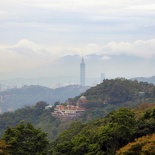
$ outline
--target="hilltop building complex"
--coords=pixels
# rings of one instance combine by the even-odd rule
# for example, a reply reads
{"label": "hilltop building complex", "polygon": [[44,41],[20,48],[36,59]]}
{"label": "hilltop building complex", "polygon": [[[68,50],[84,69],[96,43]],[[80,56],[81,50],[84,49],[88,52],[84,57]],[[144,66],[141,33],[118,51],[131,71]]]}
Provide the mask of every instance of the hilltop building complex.
{"label": "hilltop building complex", "polygon": [[82,96],[81,96],[75,104],[71,99],[67,99],[69,100],[67,101],[66,105],[64,104],[56,105],[56,106],[53,113],[52,112],[52,116],[55,116],[53,117],[58,118],[63,121],[66,120],[70,120],[77,117],[81,116],[85,111],[85,107],[84,109],[83,104],[85,104],[87,101],[86,97]]}

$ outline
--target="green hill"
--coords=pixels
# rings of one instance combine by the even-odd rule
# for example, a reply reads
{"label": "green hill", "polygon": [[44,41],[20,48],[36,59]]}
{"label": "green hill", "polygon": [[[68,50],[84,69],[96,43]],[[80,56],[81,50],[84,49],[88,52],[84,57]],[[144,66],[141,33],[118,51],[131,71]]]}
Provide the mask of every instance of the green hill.
{"label": "green hill", "polygon": [[60,132],[68,127],[67,122],[66,124],[62,122],[58,119],[55,119],[51,114],[53,111],[53,107],[46,110],[45,107],[45,106],[49,105],[45,102],[41,101],[39,102],[38,102],[33,106],[27,106],[23,108],[17,110],[13,112],[6,112],[0,115],[0,137],[2,136],[7,127],[14,127],[22,121],[23,121],[26,123],[30,122],[32,124],[37,128],[41,128],[43,131],[48,133],[48,139],[51,141],[53,141],[57,136]]}
{"label": "green hill", "polygon": [[[151,99],[155,97],[155,86],[146,82],[139,82],[135,80],[134,81],[121,78],[116,78],[118,79],[110,79],[112,80],[107,79],[105,80],[100,84],[87,90],[87,91],[81,94],[82,95],[86,97],[89,101],[100,101],[105,104],[121,104],[125,102],[132,101],[136,101],[140,99],[140,98]],[[80,96],[76,97],[77,98]]]}
{"label": "green hill", "polygon": [[[76,124],[78,124],[79,130],[77,133],[84,127],[85,127],[86,123],[94,121],[95,122],[89,124],[86,128],[89,132],[89,128],[92,129],[92,133],[87,133],[92,135],[98,132],[98,125],[102,125],[102,126],[106,125],[109,120],[110,112],[120,108],[121,107],[126,107],[130,108],[136,107],[139,105],[151,105],[155,100],[155,89],[154,85],[143,82],[138,83],[137,81],[133,81],[124,79],[116,79],[112,80],[104,80],[103,83],[89,89],[84,93],[78,96],[73,99],[76,100],[82,95],[86,96],[88,102],[83,105],[86,109],[85,113],[81,117],[65,122],[63,122],[58,119],[54,118],[51,114],[55,108],[53,107],[45,111],[46,102],[41,101],[36,103],[36,105],[27,106],[23,108],[17,110],[13,112],[6,112],[0,115],[0,137],[8,126],[16,126],[21,120],[32,123],[36,127],[40,127],[44,131],[48,133],[48,137],[50,141],[55,140],[60,132],[68,128],[71,122],[77,121],[81,123],[74,123],[76,128]],[[137,117],[143,115],[143,111],[141,114],[137,113],[133,114]],[[150,118],[150,114],[146,114],[145,118],[146,117]],[[139,137],[144,134],[139,132]],[[147,127],[147,123],[154,123],[152,122],[148,122],[145,124]],[[85,130],[82,131],[87,135]],[[147,133],[149,129],[145,132]],[[102,118],[106,116],[106,118]],[[96,120],[100,118],[100,120]],[[141,130],[140,125],[139,128]]]}
{"label": "green hill", "polygon": [[[153,106],[147,109],[140,110],[133,110],[126,108],[121,108],[117,110],[113,111],[104,118],[99,119],[86,124],[82,124],[81,122],[76,122],[72,123],[68,129],[62,132],[56,140],[52,143],[51,148],[51,155],[56,155],[60,154],[67,155],[115,155],[117,150],[131,142],[140,137],[148,135],[155,133],[155,103]],[[132,154],[140,155],[140,151],[145,141],[145,138],[143,143],[141,140],[141,144],[137,143],[137,144],[133,143],[133,147],[129,144],[128,151],[124,150],[129,153],[123,155],[134,155]],[[155,145],[155,143],[152,142],[151,148],[146,149],[154,152]],[[144,105],[138,107],[141,109]],[[147,107],[145,104],[145,109]]]}

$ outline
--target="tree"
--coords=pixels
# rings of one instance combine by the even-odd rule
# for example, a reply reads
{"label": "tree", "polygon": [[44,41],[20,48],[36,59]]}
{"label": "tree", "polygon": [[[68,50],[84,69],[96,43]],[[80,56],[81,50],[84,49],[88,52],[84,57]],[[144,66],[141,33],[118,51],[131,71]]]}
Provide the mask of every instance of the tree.
{"label": "tree", "polygon": [[140,137],[145,136],[148,134],[153,134],[155,131],[155,107],[151,107],[153,108],[150,108],[137,120],[136,125],[136,132],[134,137],[136,138]]}
{"label": "tree", "polygon": [[12,128],[8,127],[4,133],[2,139],[5,140],[8,145],[10,145],[9,150],[10,154],[23,155],[42,155],[44,154],[48,144],[49,143],[46,137],[47,135],[39,129],[35,129],[32,124],[29,123],[25,124],[22,120],[16,127]]}
{"label": "tree", "polygon": [[39,109],[46,109],[44,108],[50,104],[47,104],[47,103],[43,101],[40,101],[36,103],[35,107]]}
{"label": "tree", "polygon": [[114,155],[118,149],[127,144],[128,142],[133,140],[133,136],[135,132],[135,121],[134,114],[131,110],[124,108],[120,108],[119,110],[111,112],[110,116],[109,117],[109,121],[107,125],[100,128],[98,137],[98,141],[100,145],[101,149],[109,155]]}
{"label": "tree", "polygon": [[9,145],[3,140],[0,140],[0,155],[9,155],[8,150]]}
{"label": "tree", "polygon": [[129,143],[118,151],[117,151],[116,155],[154,155],[155,153],[155,134],[152,135],[144,136],[137,139],[135,141],[131,143]]}
{"label": "tree", "polygon": [[70,155],[74,154],[72,149],[74,145],[72,142],[72,138],[79,133],[84,126],[85,125],[80,122],[76,121],[71,123],[69,128],[61,133],[57,139],[53,142],[51,152],[52,155],[59,155],[57,154],[64,155]]}

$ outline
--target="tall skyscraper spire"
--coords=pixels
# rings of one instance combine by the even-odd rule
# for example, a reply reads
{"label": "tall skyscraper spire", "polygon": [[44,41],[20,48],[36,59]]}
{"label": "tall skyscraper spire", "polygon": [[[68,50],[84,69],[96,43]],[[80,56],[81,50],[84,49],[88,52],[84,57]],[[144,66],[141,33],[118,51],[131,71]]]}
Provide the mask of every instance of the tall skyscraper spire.
{"label": "tall skyscraper spire", "polygon": [[82,55],[82,60],[80,64],[80,84],[81,86],[85,86],[85,65],[83,56]]}

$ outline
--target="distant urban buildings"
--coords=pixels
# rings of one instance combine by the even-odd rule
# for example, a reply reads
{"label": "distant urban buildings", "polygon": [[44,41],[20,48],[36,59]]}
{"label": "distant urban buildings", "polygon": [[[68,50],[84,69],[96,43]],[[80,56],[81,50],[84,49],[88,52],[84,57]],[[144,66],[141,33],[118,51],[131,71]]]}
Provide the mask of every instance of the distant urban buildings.
{"label": "distant urban buildings", "polygon": [[101,75],[100,79],[101,77],[100,82],[102,83],[105,78],[105,73],[101,73]]}
{"label": "distant urban buildings", "polygon": [[80,64],[80,84],[81,86],[85,86],[85,67],[84,58],[82,56],[82,60]]}

